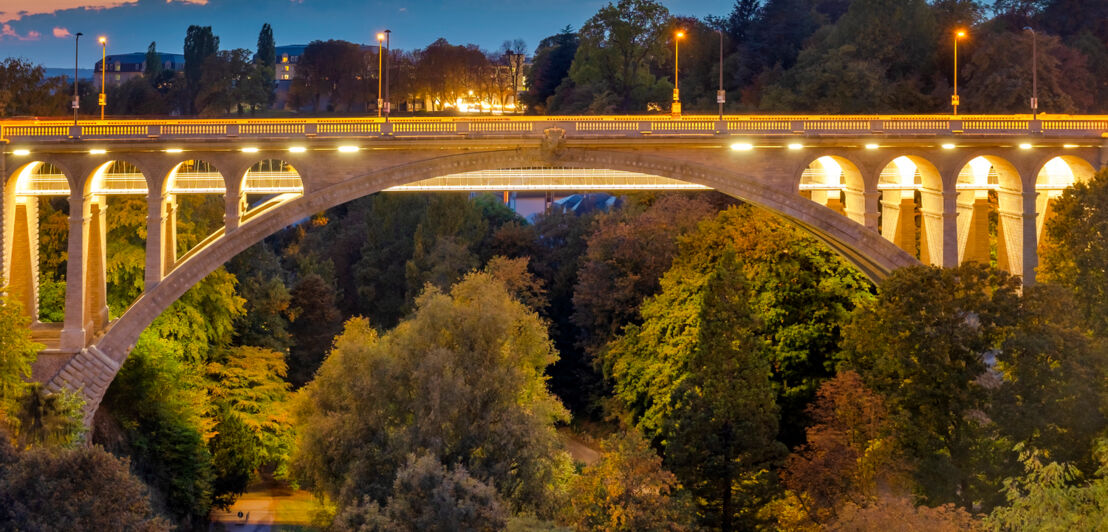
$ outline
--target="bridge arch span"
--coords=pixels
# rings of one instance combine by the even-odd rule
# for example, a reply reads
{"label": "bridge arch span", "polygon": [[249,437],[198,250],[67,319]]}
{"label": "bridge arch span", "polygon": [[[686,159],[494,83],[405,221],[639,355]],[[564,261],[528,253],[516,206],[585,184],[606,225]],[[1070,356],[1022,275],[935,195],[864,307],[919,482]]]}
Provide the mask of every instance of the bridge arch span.
{"label": "bridge arch span", "polygon": [[[76,356],[93,356],[111,361],[105,366],[117,371],[142,331],[171,304],[209,273],[253,244],[299,220],[326,209],[395,186],[455,173],[488,169],[549,166],[619,170],[646,173],[703,185],[775,212],[798,224],[832,247],[872,278],[879,278],[896,268],[918,263],[915,259],[874,232],[826,207],[815,204],[792,191],[770,185],[754,176],[678,159],[640,153],[590,149],[564,149],[552,159],[535,150],[506,149],[493,151],[447,155],[362,173],[325,187],[321,187],[259,214],[234,228],[221,230],[195,249],[159,282],[136,300],[90,349]],[[98,405],[107,386],[86,386],[78,373],[63,370],[51,380],[50,388],[84,389],[91,413]],[[320,178],[305,172],[302,176],[305,185]]]}

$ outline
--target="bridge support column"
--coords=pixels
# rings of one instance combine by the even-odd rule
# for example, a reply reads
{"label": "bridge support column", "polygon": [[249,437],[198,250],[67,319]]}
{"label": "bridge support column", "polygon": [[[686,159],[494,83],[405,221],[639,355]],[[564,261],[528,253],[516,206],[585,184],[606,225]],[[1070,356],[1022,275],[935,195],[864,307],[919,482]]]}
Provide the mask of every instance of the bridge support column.
{"label": "bridge support column", "polygon": [[68,248],[65,319],[60,341],[62,350],[79,350],[85,347],[89,338],[107,325],[109,316],[106,301],[106,231],[105,216],[106,206],[100,197],[79,195],[75,193],[70,195],[70,224]]}
{"label": "bridge support column", "polygon": [[[861,190],[851,189],[847,188],[844,192],[845,199],[844,214],[853,221],[868,227],[868,200],[867,195]],[[876,205],[874,207],[874,222],[876,225],[877,214]]]}
{"label": "bridge support column", "polygon": [[881,203],[882,207],[882,222],[881,233],[883,237],[892,242],[898,247],[913,256],[917,256],[916,241],[916,229],[914,217],[915,205],[914,199],[905,197],[898,191],[889,194],[887,199]]}
{"label": "bridge support column", "polygon": [[1000,248],[1001,244],[998,240],[998,266],[1014,275],[1022,277],[1025,285],[1035,284],[1035,269],[1038,265],[1037,246],[1037,227],[1036,204],[1037,195],[1034,191],[1027,193],[1002,189],[999,193],[999,217],[998,238],[1003,237],[1003,257]]}
{"label": "bridge support column", "polygon": [[[974,262],[985,264],[991,264],[991,249],[989,225],[989,215],[991,211],[987,191],[969,191],[957,192],[957,213],[958,251],[959,263]],[[1002,239],[998,232],[998,254],[1001,248],[999,243]]]}
{"label": "bridge support column", "polygon": [[880,212],[879,208],[881,193],[876,191],[864,193],[861,199],[863,203],[863,218],[861,223],[866,227],[877,232],[881,231],[879,226],[880,216]]}
{"label": "bridge support column", "polygon": [[147,199],[147,232],[145,262],[145,290],[150,290],[160,282],[174,267],[176,260],[176,206],[174,194],[150,194]]}
{"label": "bridge support column", "polygon": [[926,243],[927,251],[927,258],[923,262],[942,267],[954,267],[958,265],[957,196],[956,191],[941,191],[925,189],[920,192],[922,217],[921,226],[924,232],[924,238],[921,238],[921,249]]}
{"label": "bridge support column", "polygon": [[8,266],[7,293],[11,300],[19,302],[25,315],[30,316],[33,321],[37,321],[38,313],[38,197],[14,198],[14,207],[11,213],[10,252],[6,262]]}
{"label": "bridge support column", "polygon": [[242,179],[237,180],[227,180],[225,199],[225,213],[224,217],[225,231],[229,233],[237,229],[241,222],[242,216],[246,210],[246,198],[242,191]]}

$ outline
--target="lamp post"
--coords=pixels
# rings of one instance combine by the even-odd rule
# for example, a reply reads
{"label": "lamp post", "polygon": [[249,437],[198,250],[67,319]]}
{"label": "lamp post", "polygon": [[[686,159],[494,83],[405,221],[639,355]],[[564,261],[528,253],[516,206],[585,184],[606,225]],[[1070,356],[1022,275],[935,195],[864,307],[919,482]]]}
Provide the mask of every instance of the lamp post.
{"label": "lamp post", "polygon": [[74,114],[74,124],[76,127],[78,120],[79,101],[78,92],[78,71],[79,39],[84,33],[78,32],[75,36],[75,62],[73,86],[73,96],[72,107]]}
{"label": "lamp post", "polygon": [[960,39],[966,36],[966,30],[956,30],[954,37],[954,67],[953,90],[951,101],[954,116],[958,114],[957,112],[959,104],[958,87],[958,57],[957,48],[959,39]]}
{"label": "lamp post", "polygon": [[679,94],[679,79],[678,75],[679,71],[679,57],[678,53],[679,49],[679,40],[684,37],[684,31],[678,31],[675,35],[674,41],[675,47],[675,71],[674,82],[673,101],[671,109],[671,116],[678,119],[681,115],[681,104]]}
{"label": "lamp post", "polygon": [[100,117],[102,122],[105,118],[106,96],[106,46],[106,37],[102,36],[98,38],[102,48],[101,74],[102,72],[101,90],[99,95]]}
{"label": "lamp post", "polygon": [[378,72],[378,87],[377,110],[377,116],[382,117],[383,94],[382,96],[383,62],[383,58],[382,54],[383,44],[385,37],[385,33],[379,33],[376,35],[378,43],[378,57],[379,61]]}
{"label": "lamp post", "polygon": [[390,79],[389,72],[390,68],[391,50],[390,46],[391,30],[387,29],[385,31],[385,84],[384,89],[385,93],[384,102],[384,114],[387,121],[391,111],[389,95],[389,85]]}
{"label": "lamp post", "polygon": [[723,86],[723,46],[724,42],[722,29],[716,29],[719,36],[719,85],[717,93],[717,101],[719,113],[719,120],[723,121],[723,107],[726,99],[726,95]]}
{"label": "lamp post", "polygon": [[1033,116],[1033,120],[1037,119],[1038,98],[1037,97],[1037,34],[1033,28],[1029,27],[1025,27],[1024,29],[1031,32],[1033,38],[1032,41],[1033,46],[1032,53],[1032,73],[1033,81],[1032,96],[1030,102]]}

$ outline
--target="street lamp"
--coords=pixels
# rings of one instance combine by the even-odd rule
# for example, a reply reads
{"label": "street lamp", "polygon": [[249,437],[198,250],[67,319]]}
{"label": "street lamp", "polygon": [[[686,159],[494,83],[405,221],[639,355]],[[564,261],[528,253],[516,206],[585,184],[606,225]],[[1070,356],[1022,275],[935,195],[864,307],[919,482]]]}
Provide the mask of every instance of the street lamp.
{"label": "street lamp", "polygon": [[387,29],[384,31],[385,35],[385,84],[384,89],[385,93],[384,102],[384,113],[387,121],[391,111],[389,95],[389,85],[390,79],[389,75],[391,54],[390,42],[391,30]]}
{"label": "street lamp", "polygon": [[679,47],[679,42],[685,35],[683,31],[676,31],[674,42],[675,46],[675,71],[674,82],[673,101],[671,109],[671,114],[673,118],[679,118],[681,115],[681,104],[679,94],[679,82],[678,75],[679,57],[678,53]]}
{"label": "street lamp", "polygon": [[79,39],[84,33],[79,32],[75,34],[75,62],[73,86],[73,96],[72,107],[74,114],[74,124],[76,127],[78,120],[79,101],[78,92],[78,71]]}
{"label": "street lamp", "polygon": [[723,44],[724,42],[722,30],[717,28],[717,32],[719,35],[719,41],[720,45],[719,50],[719,87],[717,93],[717,100],[719,111],[719,120],[723,121],[723,107],[725,102],[726,96],[723,86]]}
{"label": "street lamp", "polygon": [[100,120],[101,118],[102,122],[105,118],[106,96],[106,84],[105,86],[106,78],[106,37],[102,36],[98,38],[102,48],[102,56],[101,71],[102,75],[101,90],[99,96],[99,104],[101,112]]}
{"label": "street lamp", "polygon": [[958,105],[959,107],[958,84],[958,58],[957,47],[959,39],[964,38],[967,34],[965,30],[956,30],[954,37],[954,67],[953,90],[953,94],[951,99],[951,103],[953,108],[953,114],[957,116]]}
{"label": "street lamp", "polygon": [[1033,37],[1032,64],[1033,90],[1030,102],[1033,115],[1033,120],[1037,119],[1038,98],[1037,97],[1037,34],[1033,28],[1029,27],[1025,27],[1023,30],[1030,31]]}
{"label": "street lamp", "polygon": [[384,33],[379,33],[376,35],[378,43],[378,57],[379,61],[378,76],[378,87],[377,110],[377,116],[382,117],[382,109],[383,99],[382,95],[383,63],[382,49],[385,38],[386,37]]}

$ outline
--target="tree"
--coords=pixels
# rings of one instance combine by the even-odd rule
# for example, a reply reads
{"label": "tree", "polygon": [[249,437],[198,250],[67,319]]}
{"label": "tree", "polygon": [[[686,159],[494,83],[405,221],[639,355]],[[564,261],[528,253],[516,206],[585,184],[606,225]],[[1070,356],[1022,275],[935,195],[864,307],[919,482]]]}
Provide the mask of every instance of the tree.
{"label": "tree", "polygon": [[[1019,447],[1020,459],[1025,468],[1025,475],[1005,480],[1005,488],[1008,506],[998,507],[985,519],[985,527],[990,530],[1098,530],[1108,525],[1108,481],[1103,467],[1099,476],[1087,482],[1075,485],[1075,481],[1080,478],[1080,473],[1069,464],[1047,461],[1043,453],[1029,448]],[[1102,439],[1101,457],[1102,465],[1106,464]]]}
{"label": "tree", "polygon": [[763,342],[757,335],[756,319],[749,306],[750,296],[744,275],[733,254],[726,254],[700,288],[699,304],[691,310],[699,321],[691,354],[670,398],[672,412],[664,422],[666,461],[698,502],[700,523],[726,532],[735,529],[750,529],[758,522],[754,512],[767,500],[773,484],[767,470],[784,455],[785,447],[777,441],[778,415],[768,362],[762,352]]}
{"label": "tree", "polygon": [[246,489],[258,464],[257,445],[257,437],[236,413],[226,410],[220,413],[220,420],[214,429],[215,433],[207,444],[211,452],[214,477],[212,484],[212,505],[226,511]]}
{"label": "tree", "polygon": [[156,88],[164,70],[160,54],[156,51],[156,42],[152,41],[149,46],[145,56],[144,71],[144,77],[149,84]]}
{"label": "tree", "polygon": [[875,504],[863,507],[848,503],[844,508],[838,518],[827,526],[826,530],[839,532],[856,531],[878,532],[888,530],[924,530],[940,532],[955,532],[978,529],[980,523],[964,509],[948,504],[936,507],[916,506],[910,498],[882,495]]}
{"label": "tree", "polygon": [[327,110],[345,110],[364,109],[369,99],[369,62],[364,54],[355,43],[338,40],[313,41],[304,49],[296,69],[296,76],[290,89],[291,96],[297,103],[296,107],[303,107],[310,104],[313,111],[319,110],[321,104],[325,102]]}
{"label": "tree", "polygon": [[1037,47],[1038,88],[1039,108],[1041,112],[1058,113],[1074,113],[1085,112],[1093,107],[1096,94],[1096,81],[1089,71],[1085,56],[1061,42],[1058,37],[1042,34],[1035,36],[1025,31],[988,33],[982,36],[962,71],[964,86],[963,97],[967,111],[984,113],[1025,112],[1029,110],[1029,98],[1032,93],[1032,63],[1029,59],[1033,47]]}
{"label": "tree", "polygon": [[38,383],[28,384],[22,398],[16,416],[17,422],[14,432],[17,441],[21,448],[26,448],[42,446],[57,447],[71,446],[77,443],[85,433],[84,420],[84,400],[76,393],[64,390],[52,393],[48,392]]}
{"label": "tree", "polygon": [[[787,458],[781,475],[785,485],[796,499],[795,504],[805,523],[824,527],[838,516],[844,505],[867,506],[877,500],[880,486],[885,489],[905,487],[902,468],[898,466],[889,439],[888,413],[882,397],[867,389],[856,372],[848,370],[825,382],[819,389],[816,401],[808,408],[813,424],[806,430],[807,442],[799,447]],[[799,527],[799,523],[783,522],[784,528]],[[781,512],[783,518],[792,512]]]}
{"label": "tree", "polygon": [[237,344],[261,347],[287,353],[293,342],[290,327],[292,296],[284,281],[285,273],[276,254],[269,243],[264,241],[251,247],[231,260],[228,267],[238,281],[238,294],[245,300],[243,313],[236,317],[234,325],[234,337]]}
{"label": "tree", "polygon": [[714,206],[701,196],[666,195],[642,209],[625,208],[598,216],[594,224],[595,229],[587,238],[588,247],[579,270],[573,297],[574,308],[572,320],[579,327],[581,343],[587,353],[593,354],[616,335],[626,324],[636,321],[638,309],[643,299],[656,293],[659,289],[658,280],[670,267],[677,250],[679,237],[695,229],[700,221],[714,214]]}
{"label": "tree", "polygon": [[613,434],[601,442],[601,461],[585,468],[580,475],[574,478],[569,486],[571,511],[566,520],[579,530],[633,531],[642,530],[687,530],[689,517],[687,503],[676,495],[679,485],[673,474],[663,468],[661,459],[637,429],[625,428]]}
{"label": "tree", "polygon": [[194,102],[202,87],[201,81],[205,71],[205,63],[209,57],[213,56],[218,52],[219,38],[213,34],[210,26],[202,26],[190,25],[187,30],[184,45],[185,69],[185,77],[188,89],[188,102],[189,110],[195,112]]}
{"label": "tree", "polygon": [[264,23],[260,31],[257,42],[257,51],[254,62],[259,66],[258,78],[259,82],[264,88],[265,99],[257,102],[266,106],[272,105],[275,98],[276,57],[274,36],[270,24]]}
{"label": "tree", "polygon": [[448,471],[431,453],[418,456],[409,455],[405,466],[397,473],[388,502],[383,508],[372,500],[364,499],[359,505],[350,507],[336,517],[334,527],[340,531],[371,530],[389,530],[419,532],[467,530],[489,532],[506,529],[508,513],[495,489],[488,484],[475,479],[460,465]]}
{"label": "tree", "polygon": [[302,386],[312,379],[331,346],[334,336],[340,332],[342,327],[342,316],[336,305],[335,289],[319,275],[314,273],[306,275],[299,280],[292,290],[290,306],[294,317],[290,325],[293,342],[288,354],[289,380],[296,388]]}
{"label": "tree", "polygon": [[877,302],[859,308],[843,332],[843,347],[847,365],[859,372],[868,387],[885,396],[898,446],[907,457],[922,495],[929,504],[956,503],[965,508],[994,505],[995,485],[991,483],[989,464],[1002,458],[1003,449],[992,449],[986,431],[987,419],[982,414],[986,407],[986,354],[1000,346],[1004,329],[1012,320],[1008,310],[1018,306],[1018,280],[1001,271],[970,263],[955,268],[915,267],[898,269],[881,283]]}
{"label": "tree", "polygon": [[557,493],[566,464],[564,452],[559,450],[552,423],[567,418],[564,408],[547,391],[543,371],[556,357],[539,317],[508,295],[503,285],[483,273],[470,273],[447,294],[430,287],[418,300],[414,314],[380,338],[364,318],[351,319],[314,380],[301,391],[294,414],[300,428],[294,466],[298,476],[315,489],[332,495],[341,505],[352,505],[366,496],[381,504],[391,494],[391,483],[408,452],[429,453],[443,463],[463,465],[475,478],[492,485],[515,507],[550,512],[551,494]]}
{"label": "tree", "polygon": [[228,51],[221,51],[206,58],[198,92],[195,99],[195,107],[201,114],[208,115],[228,114],[236,109],[241,114],[244,108],[254,109],[268,98],[268,90],[265,86],[265,68],[250,61],[250,52],[245,49],[236,49]]}
{"label": "tree", "polygon": [[647,102],[665,102],[668,98],[673,83],[657,78],[651,71],[651,66],[667,55],[663,50],[668,38],[662,36],[668,26],[669,12],[665,7],[651,0],[620,0],[615,4],[610,3],[601,9],[583,25],[579,33],[580,42],[569,72],[571,84],[562,83],[549,105],[551,112],[562,113],[587,111],[599,113],[640,112],[646,110]]}
{"label": "tree", "polygon": [[[58,450],[39,449],[20,453],[14,463],[0,464],[0,528],[11,530],[120,530],[155,531],[170,529],[170,523],[153,511],[146,485],[129,472],[129,461],[115,457],[98,447],[77,447],[72,449]],[[7,440],[0,435],[0,446],[9,446]]]}
{"label": "tree", "polygon": [[27,379],[31,377],[31,365],[37,357],[39,351],[45,347],[33,342],[30,333],[30,318],[24,315],[18,302],[9,300],[5,297],[0,297],[0,411],[10,417],[16,412],[18,403],[25,392]]}
{"label": "tree", "polygon": [[[209,398],[222,409],[215,417],[222,424],[227,423],[233,435],[238,433],[240,424],[255,443],[249,447],[237,447],[248,453],[241,458],[254,465],[249,470],[263,466],[274,472],[276,477],[285,478],[294,440],[290,409],[291,403],[289,384],[285,381],[286,369],[283,354],[267,349],[249,346],[240,346],[226,350],[207,366]],[[213,455],[218,461],[219,457],[213,448]],[[230,441],[238,442],[236,435]]]}
{"label": "tree", "polygon": [[1061,197],[1052,203],[1053,214],[1046,222],[1045,236],[1040,255],[1041,265],[1038,271],[1044,281],[1060,284],[1070,291],[1079,311],[1090,328],[1102,337],[1108,336],[1108,274],[1102,266],[1108,262],[1108,246],[1099,235],[1108,230],[1108,170],[1100,170],[1089,183],[1078,183],[1065,191]]}
{"label": "tree", "polygon": [[524,99],[531,113],[543,114],[546,110],[548,99],[554,95],[556,89],[568,75],[571,66],[578,47],[579,39],[577,33],[572,30],[570,26],[566,26],[558,34],[550,36],[542,40],[537,47],[526,79],[527,89]]}
{"label": "tree", "polygon": [[69,98],[68,86],[62,78],[47,78],[45,67],[33,65],[28,61],[23,59],[9,57],[0,61],[0,117],[7,117],[24,115],[47,116],[61,115],[67,108],[66,103]]}

